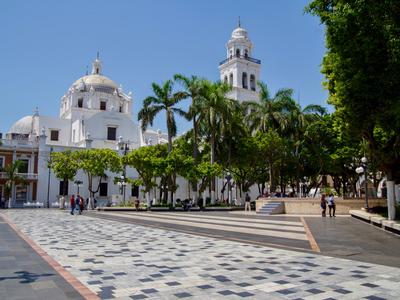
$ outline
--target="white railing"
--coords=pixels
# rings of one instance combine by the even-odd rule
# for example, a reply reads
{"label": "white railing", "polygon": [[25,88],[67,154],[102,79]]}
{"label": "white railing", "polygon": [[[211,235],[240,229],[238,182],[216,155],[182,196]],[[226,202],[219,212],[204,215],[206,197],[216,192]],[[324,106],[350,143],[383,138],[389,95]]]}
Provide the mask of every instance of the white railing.
{"label": "white railing", "polygon": [[[26,180],[37,180],[38,178],[38,174],[34,173],[17,173],[17,176],[24,178]],[[0,179],[7,179],[7,173],[3,172],[0,172]]]}
{"label": "white railing", "polygon": [[0,139],[0,146],[10,146],[29,147],[38,147],[38,142],[36,141],[32,141],[24,139]]}

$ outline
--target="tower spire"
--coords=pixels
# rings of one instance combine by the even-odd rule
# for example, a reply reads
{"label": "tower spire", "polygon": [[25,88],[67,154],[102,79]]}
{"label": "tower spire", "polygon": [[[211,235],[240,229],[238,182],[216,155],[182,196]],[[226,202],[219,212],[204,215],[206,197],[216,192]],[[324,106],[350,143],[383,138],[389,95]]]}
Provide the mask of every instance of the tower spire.
{"label": "tower spire", "polygon": [[240,15],[239,17],[238,15],[238,27],[241,27]]}
{"label": "tower spire", "polygon": [[99,61],[99,51],[97,51],[97,58]]}

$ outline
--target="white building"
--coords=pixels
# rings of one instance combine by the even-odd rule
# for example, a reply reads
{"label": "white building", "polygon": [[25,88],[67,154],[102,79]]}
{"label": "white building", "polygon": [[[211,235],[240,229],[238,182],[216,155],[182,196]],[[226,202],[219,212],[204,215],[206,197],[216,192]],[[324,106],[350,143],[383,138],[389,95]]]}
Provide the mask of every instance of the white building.
{"label": "white building", "polygon": [[[102,74],[102,64],[98,56],[93,63],[91,74],[82,77],[75,81],[61,99],[59,117],[40,116],[37,110],[30,116],[25,116],[12,125],[3,142],[4,145],[14,144],[18,147],[23,144],[29,144],[33,149],[38,148],[38,155],[27,158],[33,160],[37,159],[37,196],[33,197],[34,189],[29,189],[26,194],[26,199],[19,198],[18,203],[12,203],[15,207],[32,199],[46,202],[48,198],[50,203],[55,203],[61,193],[64,183],[55,177],[53,173],[48,170],[47,163],[51,151],[62,151],[67,149],[78,150],[84,148],[104,148],[117,149],[122,144],[131,150],[151,143],[152,138],[156,144],[166,140],[165,133],[150,131],[143,134],[139,126],[132,120],[132,98],[131,93],[124,93],[121,86]],[[114,183],[114,177],[122,174],[108,174],[107,180],[101,184],[99,193],[97,198],[100,203],[111,202],[119,197],[120,187]],[[79,186],[71,182],[68,183],[68,194],[76,194],[80,186],[79,193],[86,199],[89,195],[87,190],[86,175],[80,172],[75,179],[82,182]],[[126,185],[126,200],[132,196],[139,197],[139,188]],[[126,175],[133,178],[138,176],[135,170],[128,169]],[[29,161],[29,165],[33,166],[34,162]]]}
{"label": "white building", "polygon": [[[8,155],[17,158],[16,150],[23,145],[33,154],[23,156],[29,167],[27,171],[34,180],[23,194],[16,190],[12,193],[20,195],[12,206],[22,206],[25,202],[35,201],[47,203],[57,203],[65,184],[69,184],[67,190],[69,195],[78,193],[86,199],[90,196],[87,187],[87,177],[80,171],[76,177],[76,182],[63,183],[48,168],[48,162],[51,151],[63,151],[67,149],[77,150],[88,148],[107,148],[124,151],[119,148],[122,144],[131,150],[143,146],[167,142],[167,135],[159,130],[155,131],[150,129],[143,133],[138,125],[133,121],[132,116],[138,114],[132,110],[132,92],[127,93],[111,79],[103,75],[102,63],[97,55],[92,65],[92,72],[76,80],[61,98],[59,117],[41,116],[37,110],[30,116],[25,116],[12,125],[2,144],[10,149],[14,149],[14,155]],[[261,66],[260,61],[251,57],[253,46],[245,29],[238,25],[227,44],[227,57],[219,66],[221,79],[230,83],[233,87],[230,97],[239,101],[250,100],[258,100],[258,88],[256,84],[258,80]],[[99,193],[95,195],[99,205],[122,200],[120,193],[120,187],[114,183],[114,178],[122,174],[107,174],[108,178],[102,182]],[[179,189],[174,197],[183,199],[189,196],[189,184],[182,178],[178,178]],[[125,200],[135,196],[144,199],[139,187],[132,187],[127,185],[125,191]],[[132,178],[137,177],[137,171],[127,168],[126,176]],[[220,179],[217,183],[217,196],[224,183]],[[158,198],[156,190],[151,193],[152,198]],[[0,192],[4,189],[0,181]]]}

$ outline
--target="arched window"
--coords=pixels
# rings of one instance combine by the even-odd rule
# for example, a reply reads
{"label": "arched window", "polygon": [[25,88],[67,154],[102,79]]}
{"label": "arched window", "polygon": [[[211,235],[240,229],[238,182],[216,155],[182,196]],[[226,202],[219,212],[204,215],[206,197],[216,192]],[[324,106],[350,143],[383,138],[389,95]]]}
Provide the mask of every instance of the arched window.
{"label": "arched window", "polygon": [[228,81],[228,77],[225,75],[224,79],[224,83],[226,83],[227,85]]}
{"label": "arched window", "polygon": [[256,90],[256,86],[255,75],[251,74],[250,77],[250,87],[252,91],[255,91]]}
{"label": "arched window", "polygon": [[248,58],[248,49],[245,49],[245,56],[244,54],[245,58]]}
{"label": "arched window", "polygon": [[230,73],[229,79],[229,83],[232,87],[233,83],[233,73]]}
{"label": "arched window", "polygon": [[233,55],[233,51],[231,49],[230,51],[230,59],[232,59]]}
{"label": "arched window", "polygon": [[240,49],[236,49],[236,57],[240,57]]}
{"label": "arched window", "polygon": [[248,73],[244,72],[242,74],[242,87],[246,89],[248,88],[248,83],[247,74]]}

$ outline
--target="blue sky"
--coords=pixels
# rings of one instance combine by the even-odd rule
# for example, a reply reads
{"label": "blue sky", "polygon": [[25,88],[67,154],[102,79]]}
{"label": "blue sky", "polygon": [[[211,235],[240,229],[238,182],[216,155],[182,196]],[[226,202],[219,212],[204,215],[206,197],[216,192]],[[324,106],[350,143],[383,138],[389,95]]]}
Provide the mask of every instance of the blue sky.
{"label": "blue sky", "polygon": [[[325,51],[324,42],[324,29],[317,18],[302,13],[308,1],[299,0],[219,1],[152,0],[120,1],[30,1],[10,0],[2,2],[0,13],[0,83],[1,95],[0,132],[5,133],[16,120],[32,113],[37,105],[41,115],[58,116],[60,99],[73,82],[85,74],[86,66],[90,66],[99,49],[103,65],[103,73],[122,86],[126,92],[132,91],[134,100],[134,121],[145,97],[151,95],[151,82],[160,83],[171,78],[176,73],[193,74],[213,80],[219,79],[218,63],[225,58],[225,45],[237,23],[240,14],[243,27],[247,29],[254,46],[253,56],[262,60],[261,79],[266,82],[273,93],[284,86],[295,89],[295,98],[303,105],[314,103],[326,106],[327,93],[322,86],[323,77],[320,73],[320,64]],[[155,121],[154,128],[165,129],[165,119],[159,118]],[[179,132],[187,130],[190,124],[180,121]]]}

